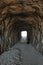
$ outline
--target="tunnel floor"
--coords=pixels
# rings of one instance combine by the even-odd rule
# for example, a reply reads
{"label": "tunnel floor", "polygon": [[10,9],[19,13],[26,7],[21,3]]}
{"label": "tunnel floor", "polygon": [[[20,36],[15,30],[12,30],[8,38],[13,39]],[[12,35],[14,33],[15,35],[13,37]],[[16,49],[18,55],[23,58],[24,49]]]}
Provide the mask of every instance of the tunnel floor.
{"label": "tunnel floor", "polygon": [[10,50],[5,52],[1,55],[0,56],[0,65],[43,65],[43,56],[34,48],[33,47],[31,44],[22,43],[19,43],[15,44],[12,48],[8,49]]}

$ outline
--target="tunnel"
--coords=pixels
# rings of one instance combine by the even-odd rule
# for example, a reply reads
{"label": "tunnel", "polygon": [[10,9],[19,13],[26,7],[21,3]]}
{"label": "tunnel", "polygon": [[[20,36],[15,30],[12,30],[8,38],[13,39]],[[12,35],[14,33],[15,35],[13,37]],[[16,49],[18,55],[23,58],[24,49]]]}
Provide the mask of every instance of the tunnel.
{"label": "tunnel", "polygon": [[[1,31],[2,31],[0,38],[2,44],[0,45],[0,48],[1,50],[0,50],[0,54],[3,53],[5,51],[6,51],[17,43],[20,42],[20,43],[32,44],[35,48],[40,48],[37,46],[40,45],[41,42],[41,27],[40,27],[40,19],[39,20],[37,18],[38,18],[38,16],[35,16],[33,17],[33,13],[28,15],[25,13],[16,14],[14,15],[14,14],[8,13],[5,18],[6,18],[4,21],[5,21],[5,23],[3,21],[2,24],[3,25]],[[25,41],[24,38],[21,38],[21,33],[22,31],[27,31],[27,39]],[[37,20],[37,23],[36,20]],[[6,23],[6,22],[8,22]],[[31,15],[32,15],[32,16]],[[35,17],[35,18],[34,18]],[[39,21],[39,22],[38,21]],[[39,44],[38,44],[39,43]]]}
{"label": "tunnel", "polygon": [[21,0],[23,1],[17,0],[2,0],[4,1],[1,0],[0,3],[0,54],[4,52],[5,51],[9,51],[7,50],[16,44],[16,43],[20,42],[21,43],[25,43],[25,40],[24,42],[20,41],[25,38],[21,38],[22,36],[21,37],[21,32],[26,31],[27,33],[27,39],[26,44],[32,44],[36,49],[42,53],[43,51],[43,5],[42,0],[37,1],[39,0],[35,1],[36,0]]}
{"label": "tunnel", "polygon": [[[1,49],[0,52],[2,52],[0,54],[3,53],[4,51],[7,51],[10,48],[17,43],[20,42],[20,43],[26,43],[26,44],[30,44],[31,43],[35,48],[39,48],[40,47],[41,39],[42,39],[42,30],[41,30],[41,25],[40,25],[41,23],[40,23],[40,18],[38,16],[35,16],[35,13],[33,18],[33,13],[32,14],[26,15],[26,13],[20,13],[20,14],[16,14],[14,15],[14,14],[9,13],[5,16],[6,19],[4,20],[4,22],[2,22],[2,28],[1,28],[2,33],[1,33],[0,39],[1,41],[0,41],[2,44],[0,45],[0,48]],[[23,38],[21,38],[21,33],[22,31],[27,31],[27,40],[24,41],[24,39]],[[39,18],[39,20],[37,18]],[[8,22],[6,23],[6,22]],[[32,15],[32,16],[31,16]],[[23,39],[23,40],[22,40]],[[22,40],[22,41],[21,41]],[[23,42],[22,42],[23,41]],[[39,43],[39,44],[38,44]]]}

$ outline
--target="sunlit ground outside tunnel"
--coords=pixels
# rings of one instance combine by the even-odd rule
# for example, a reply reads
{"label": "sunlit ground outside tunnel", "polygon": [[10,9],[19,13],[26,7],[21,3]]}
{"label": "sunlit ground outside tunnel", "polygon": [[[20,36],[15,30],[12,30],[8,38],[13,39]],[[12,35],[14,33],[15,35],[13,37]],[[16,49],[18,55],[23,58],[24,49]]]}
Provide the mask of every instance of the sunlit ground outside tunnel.
{"label": "sunlit ground outside tunnel", "polygon": [[20,42],[25,43],[27,43],[27,31],[21,31],[21,38]]}

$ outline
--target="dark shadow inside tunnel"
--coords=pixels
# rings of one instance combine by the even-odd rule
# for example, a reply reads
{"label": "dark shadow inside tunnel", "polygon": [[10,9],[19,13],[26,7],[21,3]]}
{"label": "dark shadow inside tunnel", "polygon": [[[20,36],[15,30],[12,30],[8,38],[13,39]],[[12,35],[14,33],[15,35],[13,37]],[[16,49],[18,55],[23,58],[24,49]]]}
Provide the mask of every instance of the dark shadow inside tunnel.
{"label": "dark shadow inside tunnel", "polygon": [[32,38],[32,28],[31,24],[27,24],[29,23],[22,21],[18,21],[20,22],[15,22],[14,25],[15,27],[14,28],[17,32],[17,40],[16,38],[17,42],[24,43],[28,43],[29,44],[31,42]]}

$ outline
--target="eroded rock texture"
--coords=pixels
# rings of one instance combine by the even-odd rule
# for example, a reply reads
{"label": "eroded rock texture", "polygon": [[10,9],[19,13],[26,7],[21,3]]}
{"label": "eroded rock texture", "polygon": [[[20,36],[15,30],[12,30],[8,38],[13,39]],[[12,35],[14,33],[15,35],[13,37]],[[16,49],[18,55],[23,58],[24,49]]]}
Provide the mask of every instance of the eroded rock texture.
{"label": "eroded rock texture", "polygon": [[35,47],[36,48],[43,54],[43,0],[0,0],[0,50],[1,48],[0,52],[2,52],[0,54],[12,46],[18,41],[20,37],[17,35],[20,35],[19,31],[20,32],[22,30],[26,30],[30,31],[31,35],[30,33],[31,38],[31,42]]}

